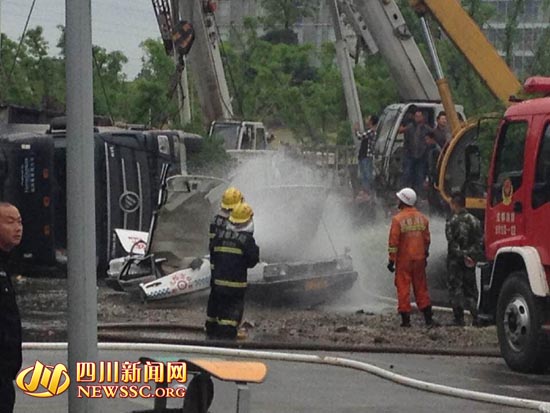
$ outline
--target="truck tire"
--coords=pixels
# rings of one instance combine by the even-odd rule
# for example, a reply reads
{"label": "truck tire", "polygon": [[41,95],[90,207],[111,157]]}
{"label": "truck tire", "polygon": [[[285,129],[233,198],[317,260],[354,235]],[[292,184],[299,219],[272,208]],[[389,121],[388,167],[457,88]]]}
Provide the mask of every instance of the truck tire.
{"label": "truck tire", "polygon": [[549,354],[548,339],[541,329],[543,318],[543,303],[532,294],[527,275],[523,270],[511,273],[504,283],[498,299],[497,308],[497,332],[501,353],[507,364],[512,370],[525,373],[541,373],[547,368],[549,361]]}

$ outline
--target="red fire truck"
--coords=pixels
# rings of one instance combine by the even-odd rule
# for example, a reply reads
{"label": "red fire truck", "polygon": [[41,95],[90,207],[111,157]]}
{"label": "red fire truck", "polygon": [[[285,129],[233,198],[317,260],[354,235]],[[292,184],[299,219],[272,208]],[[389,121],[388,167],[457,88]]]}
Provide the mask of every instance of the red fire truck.
{"label": "red fire truck", "polygon": [[499,343],[503,357],[511,369],[523,372],[539,372],[545,370],[550,364],[550,127],[550,78],[537,77],[526,80],[524,87],[525,92],[541,94],[547,96],[523,101],[509,107],[500,123],[489,168],[485,216],[485,250],[488,262],[481,274],[481,310],[496,321]]}

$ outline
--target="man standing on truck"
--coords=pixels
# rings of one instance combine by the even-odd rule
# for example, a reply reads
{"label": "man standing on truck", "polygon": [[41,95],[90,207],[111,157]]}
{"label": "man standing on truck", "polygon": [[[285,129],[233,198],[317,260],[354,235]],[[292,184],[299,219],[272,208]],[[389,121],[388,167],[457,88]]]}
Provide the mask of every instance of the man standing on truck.
{"label": "man standing on truck", "polygon": [[431,303],[428,291],[426,272],[427,258],[429,254],[430,239],[429,222],[427,218],[415,208],[417,196],[414,190],[410,188],[405,188],[396,193],[399,203],[398,207],[400,212],[392,218],[389,240],[389,259],[387,268],[391,273],[396,272],[395,278],[398,300],[398,311],[402,318],[401,327],[410,327],[410,314],[411,310],[410,297],[410,289],[412,285],[417,305],[420,311],[424,313],[425,323],[429,328],[438,325],[433,319]]}
{"label": "man standing on truck", "polygon": [[237,331],[244,312],[244,299],[247,286],[247,269],[255,266],[259,261],[259,249],[255,242],[253,235],[254,228],[253,217],[253,209],[245,202],[239,204],[232,210],[227,228],[217,232],[211,243],[211,258],[212,270],[211,289],[208,302],[206,328],[207,337],[211,339],[236,339]]}
{"label": "man standing on truck", "polygon": [[451,138],[451,132],[449,128],[446,114],[443,110],[437,115],[436,122],[436,126],[433,131],[434,135],[433,136],[435,141],[441,150]]}
{"label": "man standing on truck", "polygon": [[427,134],[431,131],[430,127],[426,125],[425,121],[424,114],[420,109],[416,109],[414,116],[414,122],[400,128],[398,132],[404,133],[403,152],[403,173],[402,182],[403,186],[410,187],[415,190],[416,194],[422,194],[423,187],[427,172],[427,149],[428,145],[426,141]]}
{"label": "man standing on truck", "polygon": [[20,213],[14,205],[0,201],[0,413],[12,413],[15,402],[15,393],[13,384],[22,362],[22,342],[21,321],[15,295],[10,277],[9,264],[10,251],[21,243],[23,229]]}
{"label": "man standing on truck", "polygon": [[468,309],[472,316],[474,326],[479,326],[477,306],[478,294],[475,277],[475,261],[482,253],[482,233],[480,221],[465,209],[465,196],[459,192],[452,194],[451,202],[452,216],[447,222],[445,231],[448,244],[448,255],[447,259],[449,300],[453,309],[454,319],[451,325],[458,326],[464,326],[464,307]]}
{"label": "man standing on truck", "polygon": [[378,122],[378,116],[372,115],[367,118],[366,123],[367,131],[362,134],[358,134],[358,137],[361,141],[358,157],[359,163],[359,168],[362,185],[362,189],[370,195],[372,187],[373,173],[373,168],[374,146],[376,142],[376,133]]}

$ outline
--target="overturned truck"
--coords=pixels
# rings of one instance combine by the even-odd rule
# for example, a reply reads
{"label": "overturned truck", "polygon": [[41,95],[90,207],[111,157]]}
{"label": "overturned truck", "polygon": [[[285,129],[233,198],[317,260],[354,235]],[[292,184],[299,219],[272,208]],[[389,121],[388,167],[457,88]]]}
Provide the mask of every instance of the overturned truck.
{"label": "overturned truck", "polygon": [[[247,160],[230,182],[242,189],[247,201],[253,206],[255,213],[255,237],[260,248],[261,262],[248,273],[248,297],[262,302],[281,303],[295,302],[320,303],[350,288],[358,278],[349,252],[343,251],[326,258],[308,259],[308,249],[312,239],[327,227],[322,224],[324,207],[328,194],[328,187],[317,184],[298,184],[296,177],[288,176],[290,171],[305,176],[278,159],[279,153],[271,151]],[[210,265],[208,253],[208,231],[210,221],[218,208],[221,196],[230,183],[214,177],[178,175],[168,178],[159,195],[159,208],[153,219],[149,233],[118,231],[119,239],[129,255],[111,261],[107,281],[113,287],[127,291],[138,291],[144,301],[165,299],[206,290],[210,287]]]}

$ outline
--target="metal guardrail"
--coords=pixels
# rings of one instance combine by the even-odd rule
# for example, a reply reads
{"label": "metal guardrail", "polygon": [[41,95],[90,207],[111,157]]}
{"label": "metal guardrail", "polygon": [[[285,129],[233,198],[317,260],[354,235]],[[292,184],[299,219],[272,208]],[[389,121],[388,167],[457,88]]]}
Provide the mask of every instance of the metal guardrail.
{"label": "metal guardrail", "polygon": [[304,146],[300,147],[300,155],[306,162],[320,170],[323,177],[333,186],[339,187],[353,185],[353,179],[355,179],[357,174],[357,155],[355,146],[347,145],[319,145],[315,146]]}

